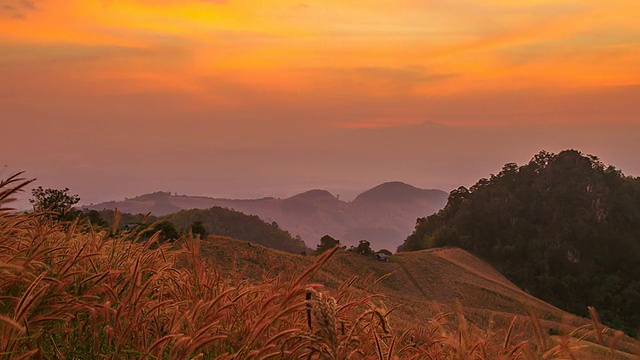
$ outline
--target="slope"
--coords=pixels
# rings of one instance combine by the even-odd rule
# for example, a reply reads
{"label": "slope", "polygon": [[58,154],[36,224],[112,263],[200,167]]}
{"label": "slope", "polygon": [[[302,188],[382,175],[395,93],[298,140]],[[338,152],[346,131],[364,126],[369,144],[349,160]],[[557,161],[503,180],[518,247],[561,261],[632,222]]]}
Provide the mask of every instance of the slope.
{"label": "slope", "polygon": [[[446,248],[395,254],[388,263],[345,251],[338,251],[311,280],[334,291],[347,280],[356,277],[355,287],[384,295],[384,303],[389,308],[398,307],[391,315],[391,326],[404,329],[424,324],[441,312],[455,312],[457,301],[461,304],[467,319],[474,327],[485,329],[492,327],[505,329],[516,316],[521,327],[534,314],[545,332],[567,334],[581,326],[588,325],[589,321],[563,311],[524,292],[486,263],[463,250],[454,248]],[[253,244],[220,237],[211,237],[201,242],[201,255],[211,260],[231,277],[241,268],[245,279],[258,280],[266,276],[294,274],[314,262],[312,257],[298,256],[276,251]],[[618,348],[628,352],[635,352],[636,342],[625,336],[619,343]],[[589,345],[589,341],[584,341],[585,351],[592,358],[599,358],[600,348]],[[373,280],[383,278],[388,276],[375,284]],[[618,358],[626,358],[624,353]]]}
{"label": "slope", "polygon": [[297,254],[307,251],[307,247],[302,240],[293,238],[289,233],[283,230],[275,223],[267,223],[263,221],[258,217],[254,215],[247,215],[243,213],[229,209],[217,207],[213,207],[209,209],[202,209],[184,210],[160,218],[160,219],[169,221],[180,229],[187,229],[196,222],[201,222],[207,233],[224,236],[228,236],[253,242],[270,248]]}

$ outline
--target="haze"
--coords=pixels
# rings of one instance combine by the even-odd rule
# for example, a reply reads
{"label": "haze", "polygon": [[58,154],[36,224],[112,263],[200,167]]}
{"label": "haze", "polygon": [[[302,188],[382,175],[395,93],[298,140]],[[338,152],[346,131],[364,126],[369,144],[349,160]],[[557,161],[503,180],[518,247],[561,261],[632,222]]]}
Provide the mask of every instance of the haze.
{"label": "haze", "polygon": [[323,188],[346,197],[385,181],[400,180],[419,187],[449,190],[499,171],[504,162],[527,162],[537,151],[573,148],[596,155],[630,175],[639,175],[640,127],[640,2],[633,0],[440,1],[408,0],[381,1],[187,0],[0,0],[0,136],[2,147],[0,178],[24,169],[44,187],[69,188],[87,203],[116,199],[158,190],[189,194],[239,198],[291,195],[308,189]]}

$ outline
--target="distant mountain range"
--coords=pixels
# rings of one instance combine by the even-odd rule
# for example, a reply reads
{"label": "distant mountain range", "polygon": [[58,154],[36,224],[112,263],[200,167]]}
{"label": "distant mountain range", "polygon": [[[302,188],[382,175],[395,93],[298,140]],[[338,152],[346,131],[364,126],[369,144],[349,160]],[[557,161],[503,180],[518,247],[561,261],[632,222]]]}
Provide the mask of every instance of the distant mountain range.
{"label": "distant mountain range", "polygon": [[359,195],[351,202],[342,201],[325,190],[312,190],[284,199],[270,197],[266,198],[245,200],[225,199],[197,196],[176,195],[166,192],[157,192],[119,201],[107,202],[84,207],[87,209],[98,210],[118,208],[121,212],[132,213],[151,213],[155,215],[165,215],[188,209],[204,209],[216,206],[230,208],[247,214],[256,215],[268,222],[277,222],[281,228],[301,237],[309,246],[314,247],[323,235],[329,235],[340,240],[345,245],[354,245],[363,239],[370,241],[373,249],[385,248],[393,250],[413,231],[417,218],[428,216],[440,210],[446,203],[448,194],[444,191],[420,189],[401,182],[388,182],[375,187]]}

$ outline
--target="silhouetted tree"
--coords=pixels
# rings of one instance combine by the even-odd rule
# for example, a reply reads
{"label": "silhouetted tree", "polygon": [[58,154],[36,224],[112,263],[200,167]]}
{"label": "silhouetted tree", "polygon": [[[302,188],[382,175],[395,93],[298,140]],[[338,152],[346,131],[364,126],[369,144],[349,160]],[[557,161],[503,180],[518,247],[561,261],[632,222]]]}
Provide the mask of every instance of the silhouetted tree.
{"label": "silhouetted tree", "polygon": [[357,253],[363,255],[373,255],[374,253],[370,246],[370,242],[366,240],[360,240],[358,246],[356,250]]}
{"label": "silhouetted tree", "polygon": [[160,241],[170,241],[178,239],[180,235],[174,224],[168,221],[163,221],[153,226],[153,233],[160,232]]}
{"label": "silhouetted tree", "polygon": [[89,221],[92,225],[96,226],[105,227],[109,226],[108,222],[104,219],[101,216],[100,212],[99,212],[95,210],[87,210],[89,211],[85,211],[79,212],[79,216],[83,219],[85,219]]}
{"label": "silhouetted tree", "polygon": [[206,230],[202,221],[195,221],[191,226],[191,231],[194,235],[198,234],[202,238],[206,237],[208,235]]}
{"label": "silhouetted tree", "polygon": [[332,249],[337,246],[340,246],[340,241],[335,239],[329,235],[325,235],[320,239],[320,243],[317,247],[316,253],[322,253],[325,251]]}
{"label": "silhouetted tree", "polygon": [[66,212],[74,205],[80,201],[80,197],[77,195],[68,195],[69,189],[67,188],[62,190],[49,188],[45,189],[41,186],[37,188],[32,190],[32,194],[33,198],[29,200],[37,211],[49,211],[62,214]]}
{"label": "silhouetted tree", "polygon": [[62,190],[49,188],[45,189],[41,186],[32,190],[32,194],[33,198],[29,200],[33,205],[35,211],[45,211],[55,213],[52,217],[57,220],[72,220],[77,214],[70,213],[72,209],[73,205],[77,204],[80,200],[79,195],[70,195],[68,187]]}

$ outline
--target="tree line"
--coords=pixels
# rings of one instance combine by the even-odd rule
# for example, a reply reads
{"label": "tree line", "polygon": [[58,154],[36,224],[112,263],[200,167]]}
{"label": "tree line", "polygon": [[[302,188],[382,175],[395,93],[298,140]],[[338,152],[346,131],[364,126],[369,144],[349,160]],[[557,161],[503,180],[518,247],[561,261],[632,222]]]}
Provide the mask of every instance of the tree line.
{"label": "tree line", "polygon": [[418,220],[414,231],[397,250],[410,251],[445,246],[461,247],[488,261],[516,284],[537,297],[575,314],[587,315],[587,306],[594,306],[599,312],[604,323],[636,334],[640,325],[640,213],[640,178],[627,176],[613,166],[603,164],[597,157],[572,150],[567,150],[557,154],[541,151],[526,165],[506,164],[498,174],[480,180],[470,188],[461,187],[451,192],[446,207],[436,214]]}

